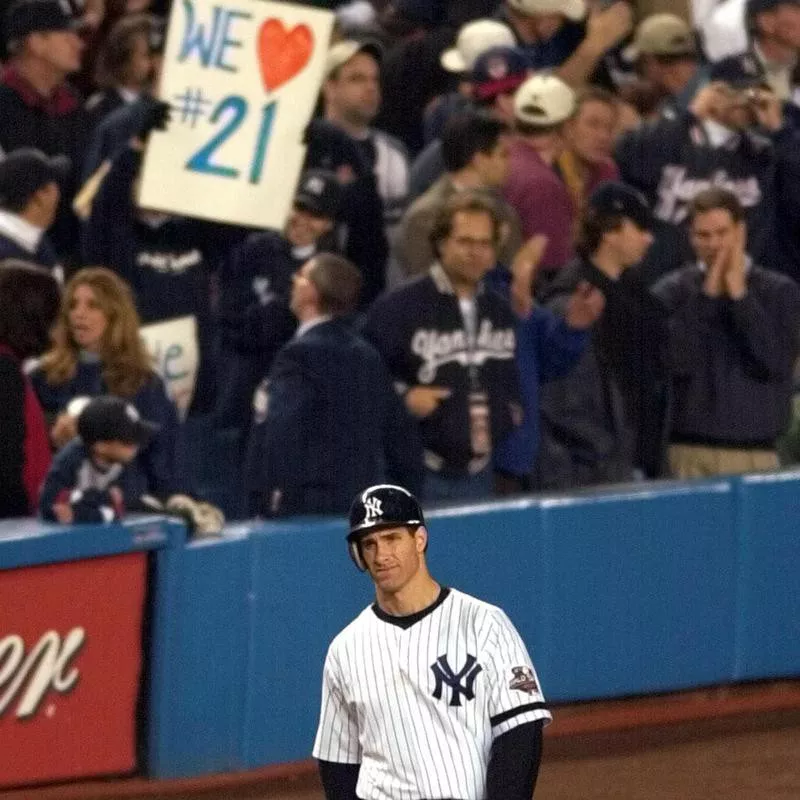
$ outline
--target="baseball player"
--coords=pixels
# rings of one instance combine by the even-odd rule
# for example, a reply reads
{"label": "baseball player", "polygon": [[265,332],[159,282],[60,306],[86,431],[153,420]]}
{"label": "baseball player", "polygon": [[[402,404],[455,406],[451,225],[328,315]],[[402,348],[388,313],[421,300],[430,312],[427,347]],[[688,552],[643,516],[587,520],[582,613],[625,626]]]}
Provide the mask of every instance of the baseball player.
{"label": "baseball player", "polygon": [[454,589],[441,586],[431,577],[426,565],[428,534],[420,505],[411,493],[399,486],[376,485],[357,495],[350,510],[348,544],[355,566],[369,573],[376,587],[376,600],[336,637],[329,648],[324,668],[320,721],[312,754],[318,759],[327,800],[531,800],[540,764],[543,725],[550,721],[533,664],[517,631],[502,610]]}

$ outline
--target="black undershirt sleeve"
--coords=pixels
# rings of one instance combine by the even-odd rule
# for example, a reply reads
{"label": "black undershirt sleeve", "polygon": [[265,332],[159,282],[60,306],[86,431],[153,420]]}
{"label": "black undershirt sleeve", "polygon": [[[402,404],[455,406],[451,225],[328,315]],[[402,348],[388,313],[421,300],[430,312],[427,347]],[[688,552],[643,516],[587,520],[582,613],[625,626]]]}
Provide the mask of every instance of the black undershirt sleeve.
{"label": "black undershirt sleeve", "polygon": [[543,721],[537,720],[520,725],[498,737],[493,743],[487,773],[487,800],[531,800],[537,780],[542,753]]}
{"label": "black undershirt sleeve", "polygon": [[326,800],[357,800],[356,787],[359,775],[360,764],[348,764],[319,760],[319,769]]}

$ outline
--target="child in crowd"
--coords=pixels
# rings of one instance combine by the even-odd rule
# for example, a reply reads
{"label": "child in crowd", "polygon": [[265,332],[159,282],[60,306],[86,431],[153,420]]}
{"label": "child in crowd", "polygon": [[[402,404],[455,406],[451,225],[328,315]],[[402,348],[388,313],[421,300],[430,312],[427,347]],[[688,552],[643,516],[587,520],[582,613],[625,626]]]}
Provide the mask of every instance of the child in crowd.
{"label": "child in crowd", "polygon": [[80,413],[77,423],[78,435],[56,455],[46,478],[40,498],[39,511],[43,519],[64,524],[98,522],[110,522],[121,519],[124,513],[125,501],[120,482],[126,466],[134,460],[140,448],[144,446],[158,429],[156,424],[142,420],[134,405],[120,398],[106,395],[92,399]]}

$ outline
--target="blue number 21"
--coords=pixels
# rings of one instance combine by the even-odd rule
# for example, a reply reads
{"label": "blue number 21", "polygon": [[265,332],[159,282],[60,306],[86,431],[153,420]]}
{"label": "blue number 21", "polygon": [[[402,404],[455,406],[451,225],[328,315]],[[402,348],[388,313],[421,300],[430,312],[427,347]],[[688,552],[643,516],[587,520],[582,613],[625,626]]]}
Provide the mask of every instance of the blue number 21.
{"label": "blue number 21", "polygon": [[[217,133],[187,161],[186,168],[198,172],[232,178],[239,177],[239,169],[212,163],[212,157],[216,150],[236,132],[246,117],[248,110],[247,100],[240,96],[229,96],[220,102],[210,116],[210,121],[213,125],[230,109],[233,113]],[[250,183],[257,184],[260,180],[263,172],[268,144],[276,110],[276,101],[263,107],[262,117],[252,161],[249,178]]]}

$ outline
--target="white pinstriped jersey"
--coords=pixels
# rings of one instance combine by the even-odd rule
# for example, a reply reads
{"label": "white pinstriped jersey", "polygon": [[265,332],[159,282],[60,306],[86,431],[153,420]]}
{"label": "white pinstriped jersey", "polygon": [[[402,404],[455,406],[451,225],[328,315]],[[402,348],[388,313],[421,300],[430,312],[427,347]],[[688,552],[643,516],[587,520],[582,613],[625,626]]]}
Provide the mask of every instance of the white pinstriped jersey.
{"label": "white pinstriped jersey", "polygon": [[434,605],[414,617],[393,619],[371,605],[335,638],[328,651],[324,669],[320,720],[313,751],[315,759],[341,763],[361,764],[356,795],[364,800],[417,800],[443,798],[481,800],[485,795],[487,770],[493,739],[521,724],[537,720],[549,721],[552,717],[546,709],[533,664],[516,629],[501,609],[453,589],[444,589]]}

